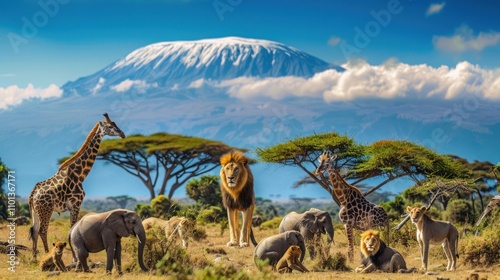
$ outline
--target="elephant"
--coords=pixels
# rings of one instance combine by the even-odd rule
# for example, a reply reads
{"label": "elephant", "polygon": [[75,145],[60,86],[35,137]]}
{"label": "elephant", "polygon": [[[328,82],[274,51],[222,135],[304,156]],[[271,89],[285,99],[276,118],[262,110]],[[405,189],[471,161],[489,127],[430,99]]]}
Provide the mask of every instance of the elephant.
{"label": "elephant", "polygon": [[300,261],[302,262],[304,258],[305,252],[305,248],[304,239],[300,232],[293,230],[282,233],[270,236],[260,241],[256,247],[254,253],[254,260],[257,265],[257,259],[264,260],[268,259],[270,264],[274,269],[276,265],[291,245],[295,245],[299,246],[302,252],[301,251]]}
{"label": "elephant", "polygon": [[254,215],[252,218],[252,226],[255,227],[259,227],[260,230],[260,227],[263,221],[261,217],[262,216]]}
{"label": "elephant", "polygon": [[121,238],[129,236],[131,234],[137,237],[138,243],[138,261],[140,266],[143,271],[148,271],[143,262],[143,252],[146,241],[146,234],[140,218],[135,212],[124,209],[117,209],[102,213],[92,213],[84,216],[69,230],[69,242],[72,252],[74,261],[77,261],[76,270],[83,268],[84,272],[91,272],[87,264],[87,259],[90,253],[94,253],[106,250],[107,255],[106,270],[107,274],[111,274],[113,266],[113,259],[116,263],[116,268],[119,274],[122,275],[121,268]]}
{"label": "elephant", "polygon": [[279,229],[280,233],[290,230],[296,230],[300,232],[304,238],[307,244],[307,248],[311,259],[315,259],[315,254],[314,239],[317,237],[318,241],[322,234],[327,234],[329,243],[333,243],[334,231],[331,215],[327,212],[316,208],[311,208],[311,209],[301,214],[294,212],[290,212],[289,214],[285,215],[280,224]]}

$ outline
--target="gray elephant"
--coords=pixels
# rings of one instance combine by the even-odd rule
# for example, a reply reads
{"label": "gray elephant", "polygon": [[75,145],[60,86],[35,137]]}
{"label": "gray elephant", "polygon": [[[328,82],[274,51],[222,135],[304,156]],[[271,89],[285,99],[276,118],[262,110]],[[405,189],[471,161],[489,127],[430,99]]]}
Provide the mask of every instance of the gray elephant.
{"label": "gray elephant", "polygon": [[322,234],[327,234],[329,243],[333,243],[334,231],[331,215],[327,212],[316,208],[311,208],[311,209],[301,214],[295,212],[291,212],[284,217],[281,222],[279,228],[280,233],[290,230],[295,230],[300,232],[305,239],[311,260],[315,258],[315,254],[314,239],[317,237],[318,241]]}
{"label": "gray elephant", "polygon": [[269,263],[274,269],[278,262],[286,252],[290,246],[295,245],[299,246],[302,252],[300,258],[301,263],[304,258],[305,252],[305,248],[304,239],[300,232],[293,230],[286,232],[271,236],[264,239],[259,242],[255,249],[254,254],[254,262],[258,259],[263,260],[269,259]]}
{"label": "gray elephant", "polygon": [[143,262],[143,252],[146,240],[146,234],[140,218],[135,212],[123,209],[118,209],[107,212],[94,214],[94,213],[85,215],[70,229],[69,236],[69,242],[73,255],[73,261],[77,260],[76,270],[82,268],[86,272],[91,272],[87,264],[87,259],[90,253],[94,253],[106,250],[107,255],[106,272],[110,274],[113,267],[113,259],[116,263],[117,272],[121,275],[121,238],[129,236],[131,234],[137,237],[138,243],[138,261],[140,266],[143,271],[148,271]]}

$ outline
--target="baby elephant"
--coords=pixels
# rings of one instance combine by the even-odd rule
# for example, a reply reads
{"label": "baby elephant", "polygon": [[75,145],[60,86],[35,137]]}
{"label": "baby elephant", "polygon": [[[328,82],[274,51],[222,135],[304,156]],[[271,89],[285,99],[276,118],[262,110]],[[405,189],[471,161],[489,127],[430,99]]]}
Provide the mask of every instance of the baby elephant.
{"label": "baby elephant", "polygon": [[419,207],[414,207],[408,206],[407,211],[411,219],[412,223],[416,225],[416,233],[422,258],[422,270],[426,271],[428,266],[428,255],[430,244],[441,244],[448,260],[447,270],[452,271],[456,270],[456,263],[458,255],[458,231],[456,227],[449,222],[445,221],[434,220],[425,214],[427,209],[425,206]]}
{"label": "baby elephant", "polygon": [[254,254],[254,260],[257,265],[257,260],[269,260],[269,264],[275,269],[278,262],[283,257],[290,246],[295,245],[299,246],[301,251],[300,258],[301,263],[303,261],[305,253],[305,248],[304,239],[301,234],[297,231],[291,230],[283,233],[267,237],[259,242],[255,249]]}
{"label": "baby elephant", "polygon": [[301,263],[300,258],[302,252],[299,246],[295,245],[291,245],[288,249],[283,256],[278,262],[276,266],[276,271],[277,269],[279,273],[291,273],[293,269],[302,272],[309,272],[309,270]]}
{"label": "baby elephant", "polygon": [[106,272],[110,275],[113,267],[113,261],[116,261],[116,267],[120,275],[122,274],[121,269],[121,238],[131,235],[136,236],[138,243],[138,259],[140,267],[144,271],[148,271],[143,262],[143,252],[146,241],[146,234],[140,218],[135,212],[123,209],[118,209],[107,212],[94,214],[88,214],[84,216],[70,229],[69,236],[69,241],[72,251],[74,260],[77,260],[76,270],[82,268],[86,272],[91,272],[87,264],[87,259],[90,253],[96,253],[106,249],[107,260],[106,263]]}
{"label": "baby elephant", "polygon": [[56,268],[60,270],[61,272],[65,272],[66,270],[64,263],[62,260],[63,251],[67,244],[68,243],[57,242],[53,243],[53,247],[42,259],[39,264],[39,266],[40,270],[45,271],[51,271],[56,269]]}

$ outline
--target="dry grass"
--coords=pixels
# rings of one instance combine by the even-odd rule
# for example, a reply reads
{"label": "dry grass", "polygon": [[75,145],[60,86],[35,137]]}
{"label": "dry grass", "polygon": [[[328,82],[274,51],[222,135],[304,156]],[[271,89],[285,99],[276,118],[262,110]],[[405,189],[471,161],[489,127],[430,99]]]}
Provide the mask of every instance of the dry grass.
{"label": "dry grass", "polygon": [[[474,272],[478,273],[481,279],[500,279],[500,265],[476,270],[463,266],[461,258],[458,263],[457,272],[445,272],[435,266],[446,264],[446,260],[440,246],[431,246],[429,266],[433,271],[437,271],[439,275],[430,276],[417,273],[408,275],[377,273],[366,275],[361,275],[351,271],[336,271],[314,272],[303,274],[296,273],[284,275],[272,272],[270,274],[272,278],[279,279],[435,279],[439,277],[443,279],[466,279]],[[190,241],[187,252],[193,260],[203,260],[213,264],[216,257],[220,257],[221,262],[236,266],[240,270],[244,270],[251,278],[260,279],[263,275],[256,267],[253,260],[253,253],[254,247],[242,248],[226,247],[225,245],[228,240],[228,233],[227,229],[221,237],[221,226],[211,225],[206,226],[207,239],[199,241]],[[38,270],[38,264],[30,261],[31,255],[28,251],[21,254],[15,274],[8,271],[7,258],[5,254],[0,255],[0,279],[32,279],[47,278],[47,273]],[[49,230],[49,243],[57,241],[65,241],[69,226],[69,221],[62,221],[58,220],[51,222]],[[405,258],[409,267],[420,267],[420,255],[418,246],[406,247],[397,244],[395,248],[401,252]],[[105,267],[94,268],[92,273],[81,273],[69,272],[61,274],[57,279],[102,279],[105,275]],[[335,245],[330,248],[330,255],[332,256],[339,252],[343,254],[347,253],[347,244],[345,234],[338,229],[335,234]],[[154,272],[146,273],[137,270],[132,272],[125,272],[121,279],[165,279],[165,276],[156,276]],[[31,243],[28,239],[28,232],[29,226],[18,226],[16,232],[16,242],[30,247]],[[253,230],[258,242],[267,236],[277,233],[277,229]],[[136,254],[125,249],[122,253],[122,261],[124,268],[127,263],[136,260]],[[105,251],[90,255],[90,259],[94,262],[105,262]],[[311,269],[316,266],[318,260],[312,261],[307,255],[303,265]],[[346,263],[352,270],[360,263],[360,256],[356,252],[354,261]],[[0,225],[0,235],[2,239],[8,237],[8,228]],[[123,238],[122,243],[124,248],[135,242],[135,238]],[[71,253],[68,249],[63,258],[65,264],[71,263]],[[118,274],[113,270],[112,278],[117,278]],[[38,249],[42,250],[43,246],[39,240]],[[190,279],[195,279],[194,275]]]}

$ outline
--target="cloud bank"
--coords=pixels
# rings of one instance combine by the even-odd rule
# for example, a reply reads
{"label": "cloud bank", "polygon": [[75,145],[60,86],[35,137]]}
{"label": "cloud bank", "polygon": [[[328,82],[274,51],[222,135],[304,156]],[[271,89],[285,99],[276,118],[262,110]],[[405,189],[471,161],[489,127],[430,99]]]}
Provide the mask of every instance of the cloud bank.
{"label": "cloud bank", "polygon": [[0,109],[7,109],[8,107],[15,106],[21,104],[25,100],[36,99],[40,99],[57,98],[62,96],[63,90],[59,88],[59,86],[52,84],[45,88],[35,88],[32,84],[28,84],[26,88],[21,88],[16,85],[9,86],[5,88],[0,88]]}
{"label": "cloud bank", "polygon": [[349,101],[357,99],[428,99],[449,100],[463,98],[474,95],[484,99],[500,99],[500,69],[487,70],[467,62],[460,62],[455,67],[441,66],[436,68],[425,64],[417,65],[410,65],[403,63],[388,62],[382,65],[374,66],[362,61],[354,64],[346,64],[341,66],[347,70],[341,73],[331,69],[320,73],[308,78],[286,76],[288,77],[268,78],[242,77],[218,82],[205,82],[213,86],[226,89],[230,96],[242,99],[247,99],[257,97],[266,97],[279,100],[285,98],[292,97],[323,98],[326,102]]}
{"label": "cloud bank", "polygon": [[157,87],[159,85],[156,83],[147,83],[146,81],[142,80],[134,80],[126,79],[118,84],[110,87],[113,90],[117,92],[124,92],[128,91],[132,88],[134,88],[140,93],[144,93],[148,89],[153,87]]}
{"label": "cloud bank", "polygon": [[500,40],[500,32],[491,31],[489,32],[481,32],[475,36],[472,29],[464,25],[456,30],[455,34],[449,37],[445,36],[433,36],[433,43],[436,48],[443,51],[456,52],[474,51],[478,52],[482,50],[487,47],[496,45]]}

